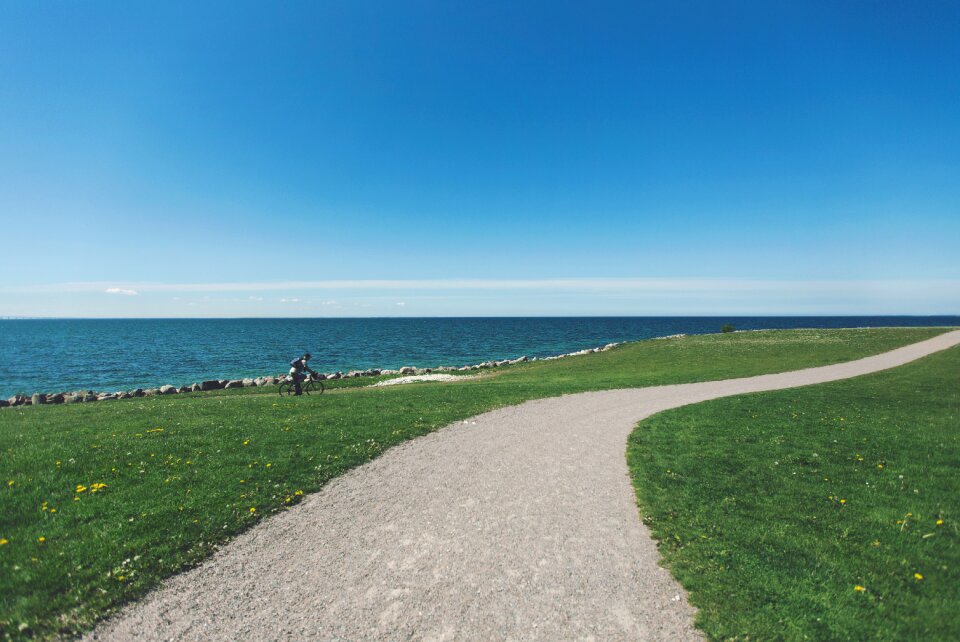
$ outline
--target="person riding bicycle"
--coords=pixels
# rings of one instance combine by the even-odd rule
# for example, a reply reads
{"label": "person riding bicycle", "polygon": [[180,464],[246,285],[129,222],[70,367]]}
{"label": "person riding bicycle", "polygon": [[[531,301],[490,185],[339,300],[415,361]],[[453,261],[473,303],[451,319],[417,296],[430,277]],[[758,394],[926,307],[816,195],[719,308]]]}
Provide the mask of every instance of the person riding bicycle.
{"label": "person riding bicycle", "polygon": [[302,395],[301,382],[305,379],[304,370],[315,376],[319,374],[309,367],[308,362],[312,356],[310,353],[306,353],[301,357],[290,362],[291,367],[289,373],[293,380],[295,388],[295,395]]}

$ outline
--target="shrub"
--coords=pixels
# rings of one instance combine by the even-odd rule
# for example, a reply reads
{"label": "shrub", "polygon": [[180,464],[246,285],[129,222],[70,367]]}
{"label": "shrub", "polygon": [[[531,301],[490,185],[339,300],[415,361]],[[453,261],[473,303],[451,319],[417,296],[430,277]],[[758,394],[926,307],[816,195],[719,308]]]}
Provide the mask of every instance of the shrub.
{"label": "shrub", "polygon": [[721,330],[723,333],[727,333],[734,332],[735,328],[732,325],[728,324],[724,324]]}

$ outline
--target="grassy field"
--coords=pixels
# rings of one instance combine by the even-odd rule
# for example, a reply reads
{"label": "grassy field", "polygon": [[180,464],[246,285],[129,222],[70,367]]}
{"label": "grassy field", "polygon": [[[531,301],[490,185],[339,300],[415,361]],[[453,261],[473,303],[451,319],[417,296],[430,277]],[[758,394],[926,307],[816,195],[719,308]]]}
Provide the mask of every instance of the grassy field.
{"label": "grassy field", "polygon": [[892,349],[946,331],[939,329],[819,330],[735,333],[638,342],[606,352],[555,361],[528,363],[492,371],[476,380],[361,389],[354,379],[318,397],[280,398],[263,387],[63,406],[26,407],[0,410],[0,638],[46,637],[86,630],[97,620],[157,585],[163,578],[200,562],[221,543],[273,512],[284,510],[344,471],[372,459],[391,446],[479,412],[529,399],[588,390],[708,380],[780,371],[839,362]]}
{"label": "grassy field", "polygon": [[866,640],[960,640],[960,348],[954,348],[899,368],[861,378],[798,389],[733,397],[667,411],[641,423],[631,437],[628,454],[642,516],[658,540],[668,567],[690,592],[692,602],[700,609],[698,623],[713,639]]}

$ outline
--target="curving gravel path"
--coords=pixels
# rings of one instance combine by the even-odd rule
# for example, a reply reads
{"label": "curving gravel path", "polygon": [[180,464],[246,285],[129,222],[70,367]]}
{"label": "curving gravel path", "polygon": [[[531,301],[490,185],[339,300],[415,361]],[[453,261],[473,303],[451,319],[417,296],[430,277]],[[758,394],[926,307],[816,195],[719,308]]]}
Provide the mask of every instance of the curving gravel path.
{"label": "curving gravel path", "polygon": [[666,409],[724,396],[828,382],[890,368],[960,343],[960,330],[886,353],[838,365],[733,380],[587,393],[540,400],[490,412],[389,450],[378,459],[335,480],[295,508],[271,518],[234,540],[201,566],[168,580],[161,588],[88,635],[87,640],[268,640],[291,639],[342,640],[422,640],[701,639],[683,590],[658,563],[657,547],[639,518],[624,456],[626,439],[639,420]]}

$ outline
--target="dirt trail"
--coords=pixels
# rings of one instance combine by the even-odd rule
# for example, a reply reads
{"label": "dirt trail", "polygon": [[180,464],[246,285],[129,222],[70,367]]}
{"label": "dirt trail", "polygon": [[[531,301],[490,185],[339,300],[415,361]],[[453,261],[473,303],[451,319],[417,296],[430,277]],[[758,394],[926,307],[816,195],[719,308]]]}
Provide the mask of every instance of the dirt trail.
{"label": "dirt trail", "polygon": [[289,639],[344,640],[452,639],[465,640],[533,639],[664,640],[700,639],[684,591],[658,563],[657,547],[639,518],[624,456],[626,439],[638,421],[662,410],[724,396],[807,385],[852,377],[894,367],[960,343],[959,330],[889,352],[838,365],[733,380],[587,393],[534,401],[490,412],[391,449],[378,459],[335,480],[295,508],[275,516],[230,543],[200,567],[167,580],[162,587],[88,636],[98,640],[266,640]]}

